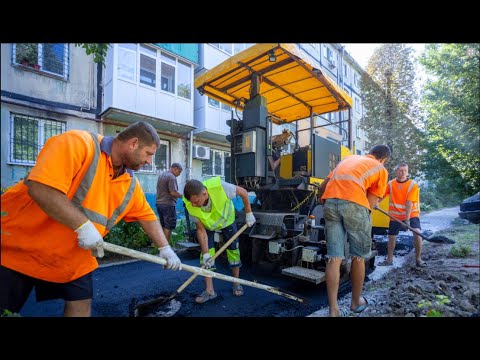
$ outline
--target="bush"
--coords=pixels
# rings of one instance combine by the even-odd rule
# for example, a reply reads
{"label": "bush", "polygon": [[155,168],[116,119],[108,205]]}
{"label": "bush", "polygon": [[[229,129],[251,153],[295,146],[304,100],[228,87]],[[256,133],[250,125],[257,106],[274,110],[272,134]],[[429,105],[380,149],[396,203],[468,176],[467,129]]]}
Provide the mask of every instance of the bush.
{"label": "bush", "polygon": [[148,236],[141,227],[138,222],[126,222],[122,220],[115,225],[105,237],[104,240],[111,243],[121,246],[136,250],[144,248],[149,246],[153,243]]}

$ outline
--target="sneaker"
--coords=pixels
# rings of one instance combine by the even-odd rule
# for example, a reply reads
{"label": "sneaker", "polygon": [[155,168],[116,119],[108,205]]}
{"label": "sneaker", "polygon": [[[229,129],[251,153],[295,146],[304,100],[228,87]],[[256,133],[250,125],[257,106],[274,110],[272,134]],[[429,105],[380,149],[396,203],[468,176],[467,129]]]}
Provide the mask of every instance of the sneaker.
{"label": "sneaker", "polygon": [[207,289],[206,291],[205,289],[200,295],[195,298],[195,302],[198,303],[203,303],[209,300],[213,299],[217,297],[217,295],[215,292],[212,294],[208,293]]}

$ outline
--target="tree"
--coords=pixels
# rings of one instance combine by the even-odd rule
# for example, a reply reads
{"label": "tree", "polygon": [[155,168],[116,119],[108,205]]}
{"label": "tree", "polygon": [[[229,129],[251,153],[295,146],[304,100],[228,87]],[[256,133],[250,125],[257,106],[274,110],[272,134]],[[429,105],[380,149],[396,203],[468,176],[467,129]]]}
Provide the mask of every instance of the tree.
{"label": "tree", "polygon": [[96,63],[100,63],[103,65],[105,64],[105,60],[109,46],[111,46],[110,44],[106,43],[76,43],[75,46],[77,46],[81,47],[85,49],[87,55],[93,54],[94,56],[94,62]]}
{"label": "tree", "polygon": [[413,53],[413,49],[402,44],[384,44],[375,50],[369,62],[365,73],[362,77],[360,84],[365,112],[360,124],[361,128],[366,131],[369,143],[374,144],[388,144],[392,151],[392,156],[390,161],[386,166],[389,173],[393,173],[393,166],[404,160],[409,166],[409,172],[414,176],[419,175],[422,155],[420,136],[418,125],[422,123],[417,102],[417,96],[414,85],[415,79],[415,73]]}
{"label": "tree", "polygon": [[[430,150],[428,154],[429,163],[447,163],[451,171],[442,175],[447,178],[451,178],[458,174],[462,179],[467,194],[475,193],[480,190],[479,176],[480,170],[480,150],[479,146],[480,134],[479,128],[480,124],[480,66],[480,44],[429,44],[420,58],[420,62],[431,77],[427,80],[422,93],[422,109],[426,114],[426,130]],[[432,173],[432,168],[426,168]]]}

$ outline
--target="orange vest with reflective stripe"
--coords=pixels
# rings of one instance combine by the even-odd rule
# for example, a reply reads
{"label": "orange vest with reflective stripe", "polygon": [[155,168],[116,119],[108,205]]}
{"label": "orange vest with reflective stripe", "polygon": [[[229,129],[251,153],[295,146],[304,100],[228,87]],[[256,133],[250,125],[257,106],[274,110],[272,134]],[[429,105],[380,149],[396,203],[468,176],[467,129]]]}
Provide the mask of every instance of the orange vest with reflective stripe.
{"label": "orange vest with reflective stripe", "polygon": [[370,209],[370,206],[367,197],[367,191],[381,198],[384,194],[388,179],[388,172],[380,162],[371,155],[362,156],[358,155],[352,155],[343,159],[337,166],[328,176],[330,179],[323,194],[322,199],[334,198],[347,200],[353,202]]}
{"label": "orange vest with reflective stripe", "polygon": [[[1,265],[30,276],[52,282],[63,283],[74,280],[96,269],[98,265],[90,250],[86,250],[78,246],[77,234],[70,228],[49,217],[29,195],[27,185],[22,181],[11,188],[1,196],[1,209],[4,214],[1,218],[2,229],[1,254]],[[71,162],[74,169],[80,168],[72,180],[66,195],[94,224],[103,237],[113,226],[131,211],[135,197],[145,196],[137,179],[126,173],[112,180],[112,169],[110,156],[100,150],[100,143],[103,137],[84,131],[72,130],[63,134],[62,144],[69,143],[73,156]],[[44,146],[46,156],[39,155],[36,166],[41,166],[48,161],[50,167],[52,163],[52,155],[66,156],[55,148],[55,142],[49,139]],[[41,176],[34,177],[32,169],[32,180],[43,182]],[[46,184],[53,181],[51,177],[44,180]],[[66,171],[66,169],[58,169],[57,171]],[[152,209],[153,218],[156,219]]]}
{"label": "orange vest with reflective stripe", "polygon": [[406,201],[408,200],[413,203],[410,215],[410,218],[419,217],[420,210],[419,197],[419,188],[416,182],[410,179],[401,183],[394,179],[388,183],[385,195],[390,194],[389,209],[389,214],[400,220],[406,220]]}

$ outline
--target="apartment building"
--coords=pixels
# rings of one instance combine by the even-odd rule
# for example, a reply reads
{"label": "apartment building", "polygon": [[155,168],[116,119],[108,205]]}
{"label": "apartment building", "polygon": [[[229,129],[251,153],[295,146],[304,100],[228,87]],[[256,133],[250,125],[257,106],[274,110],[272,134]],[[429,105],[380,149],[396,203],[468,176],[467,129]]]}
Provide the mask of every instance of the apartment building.
{"label": "apartment building", "polygon": [[68,44],[9,44],[1,43],[1,188],[13,185],[25,177],[35,163],[38,153],[48,138],[71,129],[80,129],[98,132],[100,119],[96,115],[99,111],[98,72],[98,67],[94,62],[92,56],[87,56],[84,49]]}
{"label": "apartment building", "polygon": [[[167,170],[172,162],[182,163],[185,169],[178,180],[181,189],[189,177],[202,180],[212,176],[220,176],[229,182],[230,144],[225,137],[231,132],[225,121],[233,117],[241,119],[242,113],[206,96],[202,96],[194,88],[194,78],[233,55],[253,45],[245,43],[171,44],[156,43],[152,44],[111,44],[104,66],[93,63],[93,56],[87,56],[84,49],[71,44],[1,44],[1,137],[1,187],[10,186],[22,179],[35,163],[36,156],[48,137],[72,129],[83,129],[113,136],[131,123],[141,120],[151,123],[157,130],[161,139],[161,146],[156,152],[153,164],[138,170],[137,176],[147,194],[154,194],[158,173]],[[350,140],[355,154],[365,154],[365,136],[358,126],[362,113],[359,79],[363,70],[340,44],[303,44],[297,44],[300,50],[318,64],[319,68],[347,92],[353,98],[353,107],[349,113],[352,120],[352,139],[348,139],[347,112],[318,116],[316,122],[318,134],[347,146]],[[274,126],[273,134],[279,134],[285,126],[295,131],[295,125]],[[293,151],[293,140],[287,152]]]}

